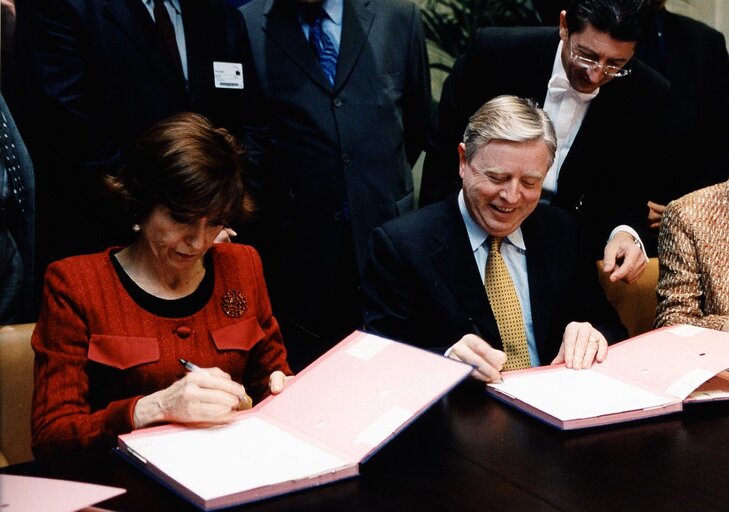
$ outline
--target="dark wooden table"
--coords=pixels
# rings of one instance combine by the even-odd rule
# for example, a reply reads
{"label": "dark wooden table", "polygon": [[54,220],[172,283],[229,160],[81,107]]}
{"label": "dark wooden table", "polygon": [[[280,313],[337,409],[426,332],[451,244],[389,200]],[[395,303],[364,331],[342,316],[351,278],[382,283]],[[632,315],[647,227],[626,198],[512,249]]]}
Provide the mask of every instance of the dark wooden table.
{"label": "dark wooden table", "polygon": [[[561,432],[486,396],[482,387],[467,381],[444,398],[363,465],[360,477],[228,510],[267,511],[455,511],[520,510],[613,511],[636,510],[653,512],[676,511],[729,510],[729,404],[703,404],[673,416],[627,424],[573,432]],[[196,509],[109,451],[91,451],[53,460],[39,461],[4,468],[1,472],[76,480],[127,488],[127,493],[98,506],[117,511],[189,511]]]}

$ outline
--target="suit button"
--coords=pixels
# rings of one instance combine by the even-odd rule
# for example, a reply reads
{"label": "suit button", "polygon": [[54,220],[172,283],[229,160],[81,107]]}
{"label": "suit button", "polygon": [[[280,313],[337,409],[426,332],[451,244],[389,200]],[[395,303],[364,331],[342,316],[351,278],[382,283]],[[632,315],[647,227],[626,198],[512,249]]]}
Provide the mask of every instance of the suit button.
{"label": "suit button", "polygon": [[192,332],[192,330],[190,327],[183,325],[180,326],[175,329],[175,333],[181,338],[184,339],[189,337]]}
{"label": "suit button", "polygon": [[342,154],[342,159],[343,163],[347,164],[350,163],[351,160],[348,154]]}
{"label": "suit button", "polygon": [[337,108],[342,106],[343,104],[343,103],[340,98],[335,98],[334,101],[334,106],[337,107]]}

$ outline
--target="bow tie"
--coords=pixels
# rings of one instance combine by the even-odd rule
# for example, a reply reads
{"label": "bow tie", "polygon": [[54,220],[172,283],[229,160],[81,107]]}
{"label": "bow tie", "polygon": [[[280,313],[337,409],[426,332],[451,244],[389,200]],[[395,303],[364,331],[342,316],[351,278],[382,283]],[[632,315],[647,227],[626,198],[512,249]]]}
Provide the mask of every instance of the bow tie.
{"label": "bow tie", "polygon": [[560,75],[555,75],[550,80],[548,86],[548,95],[552,97],[555,101],[561,100],[565,93],[568,93],[574,97],[578,102],[587,103],[596,97],[599,91],[599,87],[591,93],[582,93],[572,88],[567,78]]}

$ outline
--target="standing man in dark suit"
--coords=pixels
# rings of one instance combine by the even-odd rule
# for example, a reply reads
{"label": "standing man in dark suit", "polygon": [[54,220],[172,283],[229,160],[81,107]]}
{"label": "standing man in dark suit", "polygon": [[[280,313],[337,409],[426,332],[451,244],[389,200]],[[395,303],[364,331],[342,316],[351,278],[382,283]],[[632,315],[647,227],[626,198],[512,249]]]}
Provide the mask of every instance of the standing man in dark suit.
{"label": "standing man in dark suit", "polygon": [[470,115],[487,100],[501,94],[512,94],[537,100],[554,121],[558,137],[557,156],[543,186],[543,200],[567,210],[579,219],[590,239],[591,257],[597,259],[604,257],[606,270],[613,280],[624,279],[629,282],[637,279],[645,267],[646,259],[640,247],[639,234],[647,234],[646,205],[657,168],[655,142],[669,86],[656,72],[633,58],[636,42],[644,29],[649,13],[649,0],[572,0],[568,9],[560,13],[560,28],[485,28],[478,31],[468,51],[458,59],[444,85],[439,108],[439,116],[428,147],[421,192],[421,205],[447,196],[457,185],[459,180],[454,171],[457,159],[456,148]]}
{"label": "standing man in dark suit", "polygon": [[35,182],[32,162],[11,113],[6,104],[4,97],[0,94],[0,325],[34,321],[36,315],[33,299],[34,288],[35,202]]}
{"label": "standing man in dark suit", "polygon": [[352,330],[361,326],[359,286],[370,231],[385,221],[413,208],[413,181],[411,169],[424,146],[429,116],[430,88],[427,55],[418,6],[407,0],[254,0],[242,7],[262,97],[257,103],[265,130],[256,154],[261,176],[265,238],[261,247],[273,305],[282,328],[293,369],[302,367]]}
{"label": "standing man in dark suit", "polygon": [[104,194],[103,178],[106,173],[115,173],[137,138],[156,121],[181,111],[193,111],[209,117],[213,122],[240,134],[246,115],[247,71],[250,65],[245,28],[239,12],[223,0],[27,0],[18,4],[17,47],[22,78],[30,92],[28,99],[36,116],[23,120],[28,130],[26,141],[36,164],[39,192],[39,221],[46,262],[68,255],[99,250],[111,244],[123,244],[130,233],[131,222],[120,215],[121,208]]}
{"label": "standing man in dark suit", "polygon": [[365,318],[367,328],[383,335],[425,347],[448,347],[448,356],[476,365],[475,377],[488,381],[498,380],[500,370],[563,362],[570,368],[589,368],[594,361],[602,362],[607,354],[607,342],[624,338],[627,334],[600,288],[593,267],[587,259],[574,221],[561,209],[539,203],[542,184],[555,157],[557,138],[547,115],[528,100],[512,96],[500,96],[489,101],[472,116],[458,149],[461,193],[385,224],[373,232],[368,270],[363,286],[367,298]]}
{"label": "standing man in dark suit", "polygon": [[656,185],[651,196],[649,222],[658,229],[663,210],[668,202],[692,191],[727,180],[729,175],[729,55],[723,34],[701,22],[666,10],[664,0],[652,0],[654,10],[648,32],[639,42],[635,55],[662,74],[671,84],[665,122],[662,128],[660,152],[664,157],[661,183]]}

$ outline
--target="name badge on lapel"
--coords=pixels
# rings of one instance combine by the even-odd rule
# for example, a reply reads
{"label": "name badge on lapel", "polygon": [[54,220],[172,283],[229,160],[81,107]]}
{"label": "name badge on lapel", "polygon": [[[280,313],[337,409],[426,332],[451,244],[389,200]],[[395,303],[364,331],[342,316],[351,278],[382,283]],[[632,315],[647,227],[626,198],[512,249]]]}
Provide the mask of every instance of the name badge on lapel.
{"label": "name badge on lapel", "polygon": [[244,89],[243,65],[241,63],[221,62],[213,62],[215,87],[217,88],[232,89]]}

